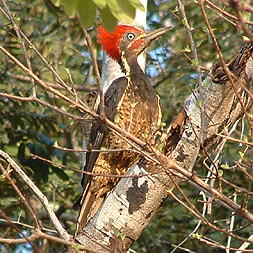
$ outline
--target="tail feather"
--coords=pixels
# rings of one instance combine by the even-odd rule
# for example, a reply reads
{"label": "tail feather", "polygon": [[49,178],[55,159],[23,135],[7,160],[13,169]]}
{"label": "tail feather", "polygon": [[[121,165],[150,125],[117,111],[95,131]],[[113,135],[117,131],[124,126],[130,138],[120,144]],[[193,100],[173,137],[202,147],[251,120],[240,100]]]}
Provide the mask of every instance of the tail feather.
{"label": "tail feather", "polygon": [[112,190],[112,185],[110,184],[105,185],[107,186],[100,186],[100,189],[98,189],[98,186],[93,184],[94,182],[90,181],[86,186],[80,199],[80,210],[78,218],[76,227],[75,236],[81,231],[82,231],[84,227],[87,223],[90,217],[94,217],[97,212],[102,205],[105,199],[107,193]]}
{"label": "tail feather", "polygon": [[80,203],[81,207],[78,218],[77,222],[75,235],[77,235],[83,228],[86,224],[90,215],[90,212],[93,205],[96,199],[96,194],[90,191],[90,184],[88,184],[82,195],[82,197]]}
{"label": "tail feather", "polygon": [[78,218],[76,227],[75,236],[82,230],[87,223],[89,218],[95,216],[98,210],[101,206],[104,201],[106,194],[99,194],[104,191],[103,187],[99,192],[92,192],[90,189],[90,184],[88,184],[82,195],[80,203],[81,207]]}
{"label": "tail feather", "polygon": [[96,199],[92,206],[90,210],[89,217],[87,218],[91,217],[94,217],[98,210],[102,205],[104,201],[105,197],[105,196],[101,197],[96,198]]}

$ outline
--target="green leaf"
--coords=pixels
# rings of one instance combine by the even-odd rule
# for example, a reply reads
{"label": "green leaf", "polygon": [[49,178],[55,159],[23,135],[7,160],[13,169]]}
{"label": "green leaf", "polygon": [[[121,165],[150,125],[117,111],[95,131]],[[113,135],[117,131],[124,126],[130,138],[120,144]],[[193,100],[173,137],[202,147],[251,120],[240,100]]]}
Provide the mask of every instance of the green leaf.
{"label": "green leaf", "polygon": [[145,7],[144,6],[140,1],[141,0],[129,0],[129,2],[133,7],[142,11],[145,11]]}
{"label": "green leaf", "polygon": [[69,15],[70,17],[74,17],[77,11],[77,8],[79,0],[70,0],[72,1],[66,0],[61,0],[64,7],[64,9],[68,16]]}
{"label": "green leaf", "polygon": [[102,9],[106,7],[106,0],[93,0],[93,1],[96,5],[98,8]]}
{"label": "green leaf", "polygon": [[198,66],[199,64],[198,60],[196,59],[192,59],[191,62],[193,66]]}
{"label": "green leaf", "polygon": [[183,50],[183,52],[188,53],[192,52],[191,51],[191,50],[190,48],[188,44]]}
{"label": "green leaf", "polygon": [[117,19],[113,16],[108,6],[107,6],[100,11],[101,17],[103,21],[103,25],[110,31],[112,31],[115,27],[117,23]]}
{"label": "green leaf", "polygon": [[197,48],[200,47],[204,42],[205,44],[205,40],[200,40],[198,41],[197,41],[196,46]]}
{"label": "green leaf", "polygon": [[227,164],[221,164],[221,166],[220,167],[224,169],[228,169],[229,167],[230,166],[226,163]]}
{"label": "green leaf", "polygon": [[61,3],[61,0],[51,0],[52,3],[57,7],[59,7]]}
{"label": "green leaf", "polygon": [[63,171],[64,170],[55,166],[52,166],[51,168],[53,172],[54,173],[60,178],[65,181],[69,180],[69,176]]}
{"label": "green leaf", "polygon": [[95,21],[96,13],[96,6],[92,0],[86,1],[81,0],[79,1],[78,10],[81,24],[86,27],[88,27],[94,25]]}
{"label": "green leaf", "polygon": [[224,175],[224,171],[219,169],[218,172],[219,177],[222,177]]}
{"label": "green leaf", "polygon": [[198,233],[194,233],[193,235],[192,233],[192,238],[200,240],[198,239],[200,239],[204,236]]}
{"label": "green leaf", "polygon": [[136,11],[135,8],[136,7],[134,7],[130,4],[128,0],[123,0],[125,1],[119,0],[117,0],[118,4],[122,11],[120,11],[124,13],[129,17],[130,17],[131,20],[134,20]]}
{"label": "green leaf", "polygon": [[114,16],[115,17],[123,23],[132,23],[134,18],[131,13],[133,12],[131,10],[126,12],[125,11],[123,8],[126,8],[122,6],[125,5],[120,1],[122,0],[107,0],[107,4],[109,7],[111,11],[111,12]]}

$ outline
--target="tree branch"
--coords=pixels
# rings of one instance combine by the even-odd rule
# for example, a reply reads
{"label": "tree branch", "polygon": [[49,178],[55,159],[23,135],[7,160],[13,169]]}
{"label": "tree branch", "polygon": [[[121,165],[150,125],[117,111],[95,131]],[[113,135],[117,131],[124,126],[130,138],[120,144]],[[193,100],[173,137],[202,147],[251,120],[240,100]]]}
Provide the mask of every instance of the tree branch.
{"label": "tree branch", "polygon": [[20,177],[20,178],[34,193],[43,205],[44,207],[47,211],[50,218],[56,229],[62,238],[66,240],[70,240],[71,237],[67,232],[62,226],[55,214],[53,210],[51,208],[46,197],[31,180],[17,164],[14,160],[12,160],[10,156],[6,153],[4,151],[0,150],[0,155],[11,167]]}

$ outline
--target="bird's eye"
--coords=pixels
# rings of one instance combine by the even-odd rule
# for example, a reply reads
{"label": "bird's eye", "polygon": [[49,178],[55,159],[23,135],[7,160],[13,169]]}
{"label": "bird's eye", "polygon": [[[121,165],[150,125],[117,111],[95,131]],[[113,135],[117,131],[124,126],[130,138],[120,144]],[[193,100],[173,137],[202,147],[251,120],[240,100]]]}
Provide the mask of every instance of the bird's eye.
{"label": "bird's eye", "polygon": [[135,38],[135,34],[131,33],[128,33],[127,36],[128,41],[129,40],[133,40]]}

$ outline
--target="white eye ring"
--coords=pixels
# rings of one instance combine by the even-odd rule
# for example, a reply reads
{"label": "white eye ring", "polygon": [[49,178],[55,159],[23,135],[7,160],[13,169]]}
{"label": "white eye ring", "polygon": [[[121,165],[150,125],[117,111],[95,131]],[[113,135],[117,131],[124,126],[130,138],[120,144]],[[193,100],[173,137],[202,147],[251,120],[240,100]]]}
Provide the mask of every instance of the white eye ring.
{"label": "white eye ring", "polygon": [[128,33],[127,36],[128,41],[129,40],[133,40],[135,38],[135,34],[131,33]]}

